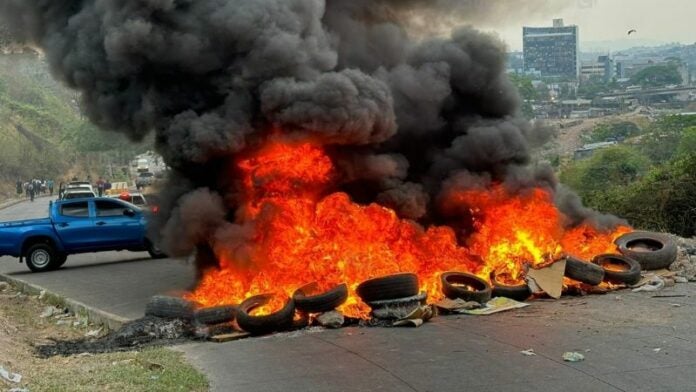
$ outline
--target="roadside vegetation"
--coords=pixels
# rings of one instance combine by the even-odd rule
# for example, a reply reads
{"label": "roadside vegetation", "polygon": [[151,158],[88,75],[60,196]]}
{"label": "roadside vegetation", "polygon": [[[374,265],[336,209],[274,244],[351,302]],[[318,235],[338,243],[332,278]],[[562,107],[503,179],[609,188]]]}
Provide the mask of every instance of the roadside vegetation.
{"label": "roadside vegetation", "polygon": [[96,129],[81,113],[78,94],[66,88],[52,78],[44,61],[34,53],[0,55],[0,141],[0,199],[12,196],[15,192],[14,184],[17,179],[43,178],[56,180],[74,176],[84,178],[89,175],[95,178],[101,175],[109,175],[116,179],[124,175],[121,168],[133,156],[148,149],[151,144],[145,143],[138,145],[131,143],[124,137],[114,132],[106,132]]}
{"label": "roadside vegetation", "polygon": [[49,298],[42,299],[18,293],[13,287],[0,283],[0,367],[22,376],[20,383],[12,383],[0,377],[0,390],[9,390],[13,388],[23,388],[32,392],[51,391],[208,391],[208,384],[204,376],[184,361],[183,354],[166,348],[152,348],[136,351],[105,354],[80,354],[68,357],[39,358],[34,351],[37,344],[49,344],[54,340],[70,340],[82,337],[91,331],[98,330],[97,326],[89,325],[83,316],[72,316],[62,313],[46,316],[45,308],[56,304]]}
{"label": "roadside vegetation", "polygon": [[685,237],[696,236],[696,116],[674,116],[663,117],[643,128],[623,123],[599,126],[587,137],[588,141],[619,141],[618,145],[596,151],[591,157],[569,163],[561,169],[561,181],[576,190],[588,206],[604,212],[611,213],[626,219],[636,228],[650,230],[666,231]]}

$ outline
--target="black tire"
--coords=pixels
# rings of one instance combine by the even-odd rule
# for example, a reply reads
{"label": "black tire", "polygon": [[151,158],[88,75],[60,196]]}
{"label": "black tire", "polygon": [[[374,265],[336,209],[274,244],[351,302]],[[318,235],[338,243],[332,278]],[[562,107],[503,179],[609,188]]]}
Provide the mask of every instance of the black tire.
{"label": "black tire", "polygon": [[248,298],[239,305],[237,316],[237,324],[245,331],[255,335],[261,335],[286,330],[293,327],[293,321],[295,313],[295,305],[293,300],[289,299],[283,308],[276,312],[271,314],[260,316],[253,316],[248,313],[260,306],[267,304],[273,296],[272,294],[263,294]]}
{"label": "black tire", "polygon": [[365,281],[358,285],[356,292],[359,297],[365,302],[371,302],[383,300],[396,299],[410,297],[418,295],[419,291],[418,276],[412,273],[400,273],[376,278]]}
{"label": "black tire", "polygon": [[532,294],[531,290],[528,285],[524,283],[517,285],[508,285],[504,283],[497,281],[495,272],[491,273],[492,293],[492,297],[504,297],[519,301],[524,301],[528,299]]}
{"label": "black tire", "polygon": [[623,235],[616,239],[615,243],[618,247],[620,252],[625,256],[636,261],[640,264],[642,270],[654,270],[667,268],[676,260],[677,252],[677,247],[674,241],[667,235],[649,232],[632,232]]}
{"label": "black tire", "polygon": [[566,257],[566,264],[564,276],[583,283],[593,286],[600,284],[604,278],[604,269],[597,265],[579,259],[571,256]]}
{"label": "black tire", "polygon": [[168,257],[159,247],[149,240],[146,240],[146,249],[150,256],[154,259],[160,259]]}
{"label": "black tire", "polygon": [[197,303],[178,297],[165,296],[157,295],[152,297],[151,297],[145,308],[145,315],[168,319],[175,319],[192,320],[197,307]]}
{"label": "black tire", "polygon": [[193,316],[194,321],[201,324],[211,325],[225,323],[229,322],[235,319],[237,311],[237,306],[229,305],[223,305],[221,306],[202,308],[195,310]]}
{"label": "black tire", "polygon": [[67,255],[60,253],[56,255],[56,261],[53,267],[52,266],[52,270],[57,270],[61,268],[65,263],[67,260]]}
{"label": "black tire", "polygon": [[[492,296],[492,289],[489,283],[474,275],[466,273],[456,272],[446,272],[441,275],[442,292],[447,297],[451,299],[460,299],[482,303],[488,302]],[[458,286],[465,285],[471,287],[471,289]]]}
{"label": "black tire", "polygon": [[[633,285],[639,282],[641,278],[641,268],[638,262],[625,256],[614,254],[603,254],[595,257],[592,261],[592,263],[604,268],[604,281],[616,284],[624,284]],[[626,269],[619,271],[612,269],[608,269],[607,264],[622,264]]]}
{"label": "black tire", "polygon": [[53,246],[47,243],[38,243],[29,247],[25,253],[25,261],[28,268],[33,272],[44,272],[54,270],[60,261],[59,257]]}
{"label": "black tire", "polygon": [[346,284],[340,284],[325,292],[315,295],[306,295],[315,291],[317,286],[316,282],[301,287],[294,292],[293,299],[297,310],[308,313],[321,313],[331,311],[345,302],[348,297],[348,289]]}

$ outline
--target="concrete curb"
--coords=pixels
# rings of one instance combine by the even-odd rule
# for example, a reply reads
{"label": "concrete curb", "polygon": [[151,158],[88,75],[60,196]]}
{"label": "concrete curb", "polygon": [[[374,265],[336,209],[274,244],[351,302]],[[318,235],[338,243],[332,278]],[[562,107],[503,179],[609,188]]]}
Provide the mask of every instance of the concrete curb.
{"label": "concrete curb", "polygon": [[2,210],[11,207],[20,203],[24,201],[23,199],[17,199],[15,200],[10,200],[6,202],[2,203],[0,203],[0,210]]}
{"label": "concrete curb", "polygon": [[4,281],[14,286],[22,292],[28,295],[38,295],[43,291],[50,296],[55,298],[68,309],[75,314],[81,313],[86,314],[90,322],[103,325],[112,331],[118,330],[126,323],[132,320],[101,310],[90,306],[83,303],[52,292],[40,286],[25,282],[7,275],[0,274],[0,281]]}
{"label": "concrete curb", "polygon": [[[29,202],[29,199],[23,198],[19,198],[21,199],[13,199],[0,203],[0,210],[2,210],[8,208],[26,201],[27,202]],[[37,199],[49,197],[51,197],[52,196],[41,196],[34,198]]]}

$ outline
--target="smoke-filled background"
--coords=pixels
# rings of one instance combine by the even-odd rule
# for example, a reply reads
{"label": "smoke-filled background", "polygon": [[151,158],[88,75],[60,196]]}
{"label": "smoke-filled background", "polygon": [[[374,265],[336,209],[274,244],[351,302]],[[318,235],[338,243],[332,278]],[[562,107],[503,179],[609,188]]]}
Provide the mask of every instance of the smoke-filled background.
{"label": "smoke-filled background", "polygon": [[458,222],[467,212],[441,208],[451,191],[489,186],[500,181],[516,192],[540,185],[552,191],[570,226],[588,219],[605,226],[616,221],[583,208],[578,198],[558,184],[550,168],[529,166],[531,148],[545,144],[552,132],[523,119],[520,113],[520,98],[504,73],[506,57],[503,42],[469,27],[450,30],[451,23],[500,18],[504,15],[557,10],[563,2],[525,1],[522,8],[517,1],[393,0],[58,0],[0,0],[0,14],[18,37],[41,48],[55,76],[80,92],[89,118],[104,129],[125,133],[136,141],[155,131],[156,147],[172,170],[159,217],[151,229],[171,255],[186,255],[198,247],[199,251],[215,237],[234,243],[246,241],[244,227],[232,225],[239,200],[233,172],[229,168],[239,154],[263,141],[271,133],[291,138],[310,138],[325,145],[343,174],[336,189],[346,191],[359,203],[377,202],[395,209],[402,216],[425,224]]}

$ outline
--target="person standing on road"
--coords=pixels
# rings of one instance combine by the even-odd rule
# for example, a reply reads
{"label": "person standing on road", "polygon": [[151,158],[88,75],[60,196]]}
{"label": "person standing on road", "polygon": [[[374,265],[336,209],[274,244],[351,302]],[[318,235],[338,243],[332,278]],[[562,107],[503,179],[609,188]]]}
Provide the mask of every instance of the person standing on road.
{"label": "person standing on road", "polygon": [[31,202],[33,202],[34,201],[35,193],[34,194],[35,190],[34,182],[32,180],[28,185],[28,192]]}
{"label": "person standing on road", "polygon": [[54,188],[54,179],[53,181],[52,179],[47,181],[48,185],[48,188],[50,196],[53,196]]}
{"label": "person standing on road", "polygon": [[103,196],[105,186],[105,182],[102,177],[99,177],[99,178],[96,183],[98,191],[98,196],[101,197]]}
{"label": "person standing on road", "polygon": [[19,196],[20,195],[23,193],[23,184],[21,180],[19,178],[16,183],[16,192]]}

